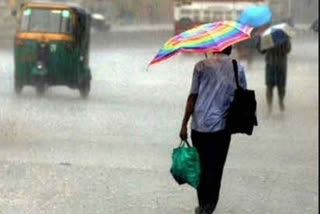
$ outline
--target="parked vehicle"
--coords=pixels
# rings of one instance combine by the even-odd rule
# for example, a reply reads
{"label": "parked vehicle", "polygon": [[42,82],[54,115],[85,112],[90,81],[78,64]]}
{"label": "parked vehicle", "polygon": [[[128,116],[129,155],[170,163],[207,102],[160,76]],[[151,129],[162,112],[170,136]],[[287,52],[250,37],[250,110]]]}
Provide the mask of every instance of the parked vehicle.
{"label": "parked vehicle", "polygon": [[101,1],[94,3],[90,1],[82,1],[81,5],[82,5],[85,9],[86,7],[91,14],[92,21],[91,19],[91,26],[94,30],[102,32],[110,30],[110,29],[113,25],[115,20],[117,8],[115,6],[115,2],[111,1]]}
{"label": "parked vehicle", "polygon": [[80,93],[82,97],[87,97],[90,90],[91,72],[89,66],[89,51],[90,29],[90,14],[80,7],[73,5],[61,3],[51,3],[29,2],[21,5],[18,15],[18,23],[15,36],[14,51],[14,63],[15,67],[14,74],[14,86],[16,94],[20,94],[24,86],[30,85],[35,87],[37,94],[42,95],[47,87],[47,86],[64,85],[74,89],[79,89]]}
{"label": "parked vehicle", "polygon": [[106,31],[110,30],[110,25],[111,24],[107,23],[106,19],[102,14],[98,13],[94,13],[91,15],[92,21],[92,27],[100,31]]}
{"label": "parked vehicle", "polygon": [[266,0],[236,0],[232,1],[218,0],[174,0],[173,8],[174,26],[174,33],[178,34],[195,26],[211,22],[225,20],[237,20],[237,17],[241,14],[242,10],[248,6],[253,3],[266,3]]}

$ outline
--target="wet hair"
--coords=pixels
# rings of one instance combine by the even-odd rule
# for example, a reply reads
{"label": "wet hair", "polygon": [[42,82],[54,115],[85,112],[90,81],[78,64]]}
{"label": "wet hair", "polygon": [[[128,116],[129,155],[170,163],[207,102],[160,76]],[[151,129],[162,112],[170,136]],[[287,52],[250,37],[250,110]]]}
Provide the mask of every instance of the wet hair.
{"label": "wet hair", "polygon": [[214,52],[211,54],[220,53],[225,54],[229,56],[230,54],[231,56],[232,49],[232,45],[231,45],[227,47],[220,52]]}
{"label": "wet hair", "polygon": [[221,53],[228,55],[231,55],[232,50],[232,46],[231,45],[221,51]]}

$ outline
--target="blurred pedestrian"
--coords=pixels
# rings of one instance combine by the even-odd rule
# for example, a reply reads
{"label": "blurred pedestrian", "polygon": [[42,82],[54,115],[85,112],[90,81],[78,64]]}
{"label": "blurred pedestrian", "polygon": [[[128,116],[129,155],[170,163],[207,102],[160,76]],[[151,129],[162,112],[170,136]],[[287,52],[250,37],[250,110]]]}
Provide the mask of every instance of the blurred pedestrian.
{"label": "blurred pedestrian", "polygon": [[[247,69],[245,70],[251,70],[252,66],[254,51],[253,51],[255,48],[253,39],[247,39],[249,40],[245,40],[236,44],[235,47],[237,55],[237,58],[240,60],[245,60],[247,64]],[[252,44],[253,42],[253,46]]]}
{"label": "blurred pedestrian", "polygon": [[[195,66],[192,81],[191,90],[187,100],[185,112],[180,132],[180,137],[182,141],[188,139],[187,128],[187,124],[192,115],[191,134],[192,142],[199,154],[201,169],[200,183],[197,189],[197,193],[199,206],[195,209],[197,214],[212,214],[216,207],[219,197],[220,186],[224,167],[228,151],[231,138],[230,134],[226,129],[226,121],[227,111],[233,99],[234,91],[236,87],[233,65],[230,56],[232,49],[231,45],[221,52],[215,53],[210,57],[199,62]],[[237,62],[238,68],[240,86],[246,89],[246,80],[243,67]]]}
{"label": "blurred pedestrian", "polygon": [[261,50],[260,47],[261,38],[259,38],[257,44],[257,48],[260,53],[265,54],[265,58],[266,66],[265,70],[266,74],[265,74],[267,90],[266,88],[266,96],[268,108],[270,114],[272,110],[273,92],[274,87],[277,87],[278,93],[280,110],[283,111],[285,110],[284,99],[286,91],[287,71],[287,56],[291,50],[291,43],[289,38],[283,43],[277,46],[270,48],[266,50]]}

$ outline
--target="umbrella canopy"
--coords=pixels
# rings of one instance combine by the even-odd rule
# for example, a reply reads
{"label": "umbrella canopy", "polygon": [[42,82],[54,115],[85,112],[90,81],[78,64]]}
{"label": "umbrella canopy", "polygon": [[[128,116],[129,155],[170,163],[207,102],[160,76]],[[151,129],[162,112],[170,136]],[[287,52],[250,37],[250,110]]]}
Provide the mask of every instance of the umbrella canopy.
{"label": "umbrella canopy", "polygon": [[250,34],[253,28],[253,27],[232,21],[220,21],[212,23],[204,24],[184,32],[173,37],[168,40],[159,51],[155,57],[150,63],[150,65],[160,62],[180,52],[195,52],[199,53],[214,52],[219,52],[231,45],[246,39],[250,38]]}
{"label": "umbrella canopy", "polygon": [[289,39],[290,39],[290,37],[294,36],[294,32],[292,27],[285,23],[281,23],[270,27],[263,33],[261,37],[260,48],[261,50],[265,50],[270,48],[275,47],[283,43]]}
{"label": "umbrella canopy", "polygon": [[272,13],[268,6],[264,4],[253,4],[244,9],[238,18],[238,22],[249,25],[254,27],[258,27],[266,24],[270,22],[272,17]]}

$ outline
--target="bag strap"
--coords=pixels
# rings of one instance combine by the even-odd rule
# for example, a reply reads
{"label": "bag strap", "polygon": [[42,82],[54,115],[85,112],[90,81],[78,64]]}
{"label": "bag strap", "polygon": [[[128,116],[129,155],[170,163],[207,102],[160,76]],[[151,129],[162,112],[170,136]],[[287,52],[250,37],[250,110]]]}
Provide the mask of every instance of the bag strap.
{"label": "bag strap", "polygon": [[190,148],[191,147],[188,141],[186,140],[182,140],[179,145],[179,147],[181,147],[185,145],[183,144],[188,144],[186,145]]}
{"label": "bag strap", "polygon": [[240,88],[238,77],[238,70],[237,61],[234,59],[232,59],[233,69],[234,71],[236,84],[237,88]]}

